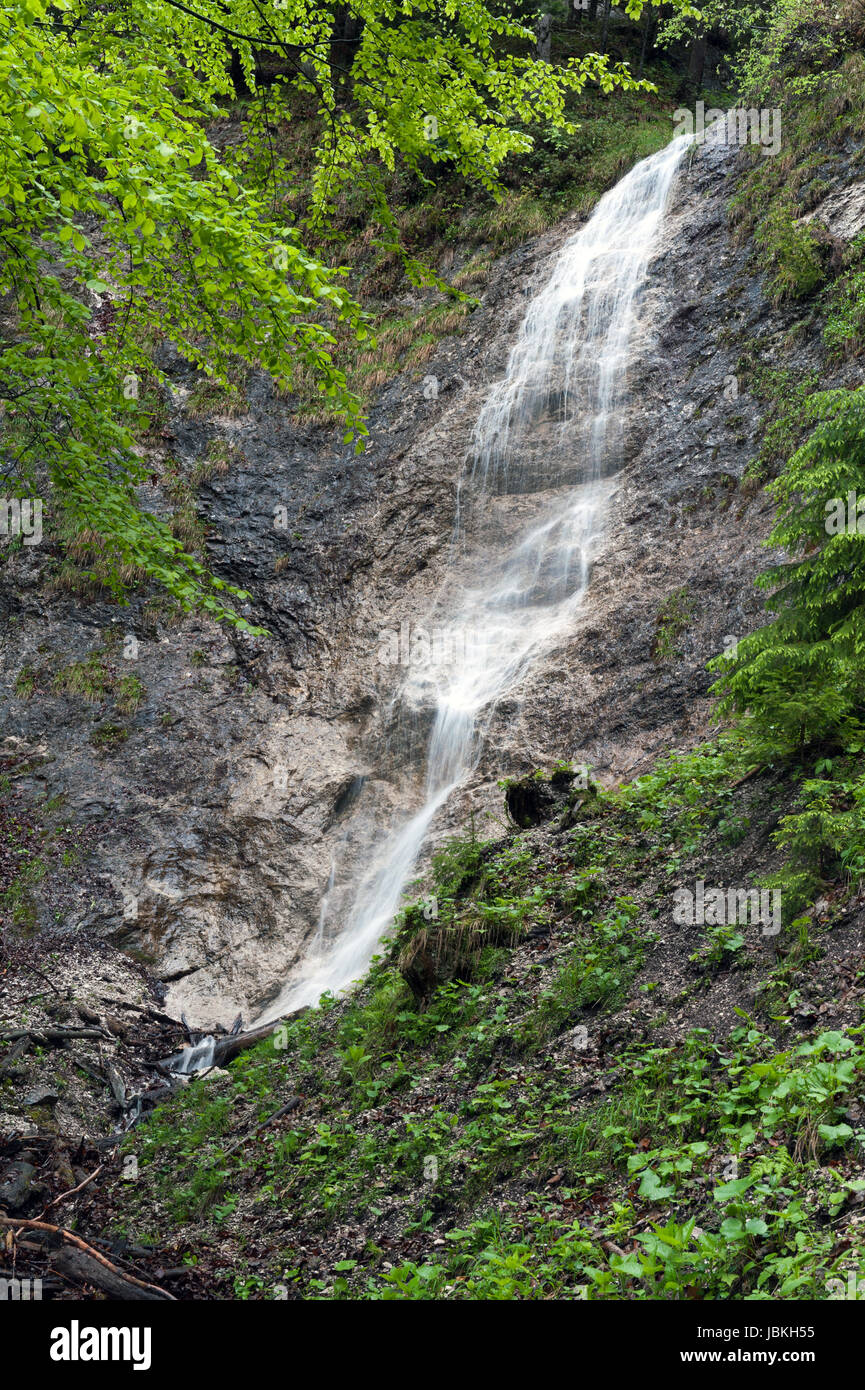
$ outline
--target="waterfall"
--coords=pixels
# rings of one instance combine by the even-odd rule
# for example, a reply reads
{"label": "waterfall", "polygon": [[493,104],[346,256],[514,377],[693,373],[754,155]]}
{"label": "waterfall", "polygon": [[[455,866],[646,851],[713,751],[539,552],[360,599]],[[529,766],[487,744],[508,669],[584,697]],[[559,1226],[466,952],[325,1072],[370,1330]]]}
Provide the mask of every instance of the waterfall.
{"label": "waterfall", "polygon": [[216,1038],[211,1035],[206,1035],[197,1042],[184,1049],[167,1060],[163,1065],[169,1072],[179,1075],[192,1075],[199,1072],[211,1069],[214,1064]]}
{"label": "waterfall", "polygon": [[[426,664],[409,674],[396,700],[407,710],[432,707],[434,715],[426,752],[425,784],[420,809],[368,846],[368,863],[342,925],[328,941],[323,934],[334,881],[332,871],[314,948],[261,1019],[266,1021],[342,988],[363,972],[399,909],[434,817],[478,764],[486,724],[500,699],[514,688],[551,642],[569,631],[587,585],[613,474],[621,464],[621,415],[626,396],[626,372],[636,304],[675,172],[690,141],[685,135],[642,162],[600,200],[591,218],[561,249],[548,282],[530,303],[503,377],[491,390],[476,422],[472,451],[459,488],[453,566],[437,602],[436,639]],[[514,534],[513,497],[530,500],[531,521]]]}

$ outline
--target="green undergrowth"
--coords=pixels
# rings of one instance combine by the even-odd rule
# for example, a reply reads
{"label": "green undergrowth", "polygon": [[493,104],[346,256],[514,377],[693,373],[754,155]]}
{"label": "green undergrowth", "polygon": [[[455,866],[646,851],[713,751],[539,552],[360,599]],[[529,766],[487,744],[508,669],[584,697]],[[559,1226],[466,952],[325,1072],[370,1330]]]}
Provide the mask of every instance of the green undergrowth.
{"label": "green undergrowth", "polygon": [[[266,1042],[231,1065],[229,1080],[195,1081],[126,1141],[141,1165],[139,1182],[123,1190],[122,1228],[146,1236],[155,1206],[182,1230],[238,1242],[239,1266],[250,1227],[273,1220],[272,1267],[268,1277],[237,1275],[241,1297],[270,1297],[290,1284],[306,1298],[825,1298],[859,1261],[843,1237],[865,1184],[858,1175],[864,1122],[855,1118],[865,1059],[859,1024],[802,1034],[793,1017],[807,960],[822,958],[829,923],[810,920],[804,952],[801,923],[786,921],[771,959],[752,954],[691,961],[689,990],[697,1001],[713,980],[760,977],[762,1013],[739,1008],[733,1029],[719,1032],[693,1022],[681,1040],[666,1036],[664,1010],[653,1013],[652,953],[667,927],[671,886],[706,856],[728,855],[728,878],[749,825],[749,799],[776,794],[779,769],[754,767],[746,736],[729,734],[693,753],[668,757],[649,775],[616,791],[565,792],[544,824],[485,843],[470,830],[437,854],[430,892],[403,912],[391,941],[356,992],[288,1021]],[[773,832],[777,882],[800,873],[797,817],[814,814],[814,779],[799,777],[799,801]],[[406,947],[431,931],[455,935],[454,950],[440,955],[423,991],[408,977]],[[327,1246],[345,1220],[359,1223],[368,1235],[362,1251],[310,1270],[297,1246]],[[839,903],[857,887],[857,860],[843,865],[828,856],[820,883]],[[303,1101],[293,1118],[255,1132],[293,1094]],[[852,768],[838,764],[821,770],[840,790]]]}
{"label": "green undergrowth", "polygon": [[[857,150],[865,133],[865,67],[859,6],[847,5],[815,17],[813,8],[793,1],[779,8],[766,43],[746,65],[742,103],[779,113],[780,149],[769,157],[751,146],[740,151],[740,177],[729,207],[731,225],[739,241],[751,240],[753,263],[764,272],[767,297],[797,314],[780,345],[777,337],[745,343],[736,367],[738,383],[759,401],[764,414],[761,444],[744,477],[745,492],[753,492],[776,476],[811,431],[819,415],[816,395],[828,374],[861,354],[865,337],[865,236],[854,237],[848,244],[831,235],[820,219],[810,217],[826,198],[860,177]],[[792,350],[809,335],[823,346],[818,368],[797,362]]]}
{"label": "green undergrowth", "polygon": [[[507,1210],[447,1233],[445,1256],[422,1263],[410,1262],[366,1280],[364,1292],[372,1298],[531,1298],[555,1296],[586,1298],[821,1298],[837,1296],[834,1279],[844,1288],[848,1269],[858,1268],[842,1248],[834,1222],[859,1200],[865,1181],[827,1163],[815,1176],[814,1157],[821,1148],[828,1156],[861,1137],[840,1116],[843,1096],[859,1083],[865,1061],[865,1048],[843,1033],[830,1033],[781,1053],[763,1033],[743,1025],[722,1050],[700,1032],[690,1035],[682,1049],[640,1047],[623,1055],[613,1072],[620,1085],[615,1099],[576,1124],[565,1120],[551,1126],[574,1163],[565,1200],[539,1196],[520,1213]],[[619,1178],[616,1196],[607,1196],[604,1180],[610,1170]],[[633,1245],[626,1254],[617,1242]]]}
{"label": "green undergrowth", "polygon": [[767,273],[767,292],[775,302],[805,300],[838,274],[831,241],[819,223],[803,220],[840,181],[850,177],[850,146],[865,133],[865,59],[857,31],[823,18],[815,25],[811,7],[792,6],[775,22],[782,60],[774,64],[755,65],[746,76],[745,101],[780,113],[780,151],[768,157],[751,145],[739,157],[750,164],[730,205],[733,224],[742,240],[753,235],[756,257]]}

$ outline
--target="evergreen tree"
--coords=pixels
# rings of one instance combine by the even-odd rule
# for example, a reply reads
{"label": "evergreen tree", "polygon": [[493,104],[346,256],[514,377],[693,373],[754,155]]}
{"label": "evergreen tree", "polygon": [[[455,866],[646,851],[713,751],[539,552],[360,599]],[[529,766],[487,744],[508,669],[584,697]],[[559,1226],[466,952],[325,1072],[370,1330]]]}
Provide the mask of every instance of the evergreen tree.
{"label": "evergreen tree", "polygon": [[813,745],[843,746],[859,738],[865,713],[865,388],[824,392],[810,398],[809,409],[817,422],[814,431],[770,487],[780,509],[768,543],[786,556],[756,581],[772,591],[767,606],[777,614],[773,621],[739,643],[734,661],[718,658],[712,666],[723,673],[713,689],[722,696],[719,713],[749,711],[757,740],[767,752],[789,752]]}

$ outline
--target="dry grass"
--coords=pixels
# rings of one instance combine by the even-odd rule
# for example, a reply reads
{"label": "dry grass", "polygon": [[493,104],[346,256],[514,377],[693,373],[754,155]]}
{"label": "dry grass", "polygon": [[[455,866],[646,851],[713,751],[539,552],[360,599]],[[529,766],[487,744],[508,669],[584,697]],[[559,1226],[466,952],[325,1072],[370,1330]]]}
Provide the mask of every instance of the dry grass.
{"label": "dry grass", "polygon": [[452,277],[451,283],[458,289],[467,290],[480,287],[486,283],[492,267],[492,263],[488,256],[479,256],[474,258]]}
{"label": "dry grass", "polygon": [[397,967],[415,995],[422,1003],[438,985],[452,978],[471,978],[477,967],[482,949],[492,945],[515,945],[521,935],[521,927],[483,921],[470,912],[455,921],[442,923],[432,923],[417,930],[398,955]]}
{"label": "dry grass", "polygon": [[189,477],[190,485],[194,489],[216,477],[224,476],[229,473],[233,464],[243,460],[243,455],[237,447],[222,439],[215,438],[210,441],[207,454],[194,465]]}
{"label": "dry grass", "polygon": [[184,407],[185,413],[193,419],[206,418],[218,415],[234,418],[247,414],[249,409],[245,390],[248,372],[238,364],[237,368],[233,369],[228,384],[215,380],[205,379],[198,382],[192,389]]}
{"label": "dry grass", "polygon": [[106,537],[96,530],[85,527],[64,540],[64,558],[48,582],[48,592],[59,595],[68,594],[85,602],[98,600],[103,602],[112,597],[113,581],[119,580],[126,590],[146,581],[146,571],[131,563],[121,563]]}

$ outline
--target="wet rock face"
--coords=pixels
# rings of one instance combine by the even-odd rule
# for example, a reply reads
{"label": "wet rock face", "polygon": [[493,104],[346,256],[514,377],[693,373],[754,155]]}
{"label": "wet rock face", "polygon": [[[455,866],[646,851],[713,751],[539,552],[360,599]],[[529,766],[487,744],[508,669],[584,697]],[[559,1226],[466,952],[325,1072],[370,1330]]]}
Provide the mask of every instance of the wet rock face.
{"label": "wet rock face", "polygon": [[[358,459],[329,429],[296,427],[290,409],[261,379],[251,383],[248,415],[193,419],[185,407],[195,378],[178,359],[166,358],[175,388],[164,429],[165,451],[189,465],[203,457],[214,437],[227,441],[237,462],[199,488],[198,503],[214,568],[255,595],[247,616],[270,629],[272,640],[244,638],[202,619],[171,620],[143,597],[126,608],[68,597],[50,586],[57,560],[47,544],[3,556],[0,663],[3,716],[2,770],[10,777],[16,803],[52,805],[54,820],[85,831],[87,866],[55,866],[31,895],[34,920],[50,951],[96,930],[150,966],[167,987],[167,1006],[204,1025],[241,1011],[247,1020],[283,980],[316,920],[333,850],[371,765],[366,745],[375,750],[377,775],[393,773],[400,763],[399,734],[382,747],[376,730],[388,724],[383,702],[393,672],[379,663],[380,633],[393,622],[394,597],[420,578],[414,607],[426,612],[453,524],[455,483],[486,382],[503,361],[524,304],[520,291],[556,238],[508,257],[462,340],[445,343],[423,372],[391,383],[372,412],[369,451]],[[61,674],[95,657],[101,680],[86,696],[64,687]],[[135,709],[119,708],[122,683],[133,676],[142,689]],[[399,806],[403,790],[383,780],[384,802]],[[423,376],[436,375],[436,395],[423,394]]]}
{"label": "wet rock face", "polygon": [[[493,808],[492,777],[526,770],[559,755],[592,765],[601,780],[611,782],[640,774],[661,751],[694,744],[711,731],[708,662],[764,621],[763,600],[752,580],[770,561],[762,543],[771,528],[772,508],[764,495],[739,486],[761,443],[763,407],[748,391],[736,368],[741,356],[754,348],[772,365],[818,370],[826,387],[842,383],[843,373],[827,374],[819,327],[799,334],[791,348],[787,331],[801,312],[773,309],[765,299],[749,245],[734,246],[725,215],[735,176],[726,150],[706,146],[680,172],[642,301],[640,325],[629,370],[630,405],[623,423],[621,466],[607,510],[603,540],[574,632],[524,683],[518,697],[503,704],[491,724],[481,768],[489,781],[469,798],[475,807]],[[841,189],[836,205],[850,206]]]}
{"label": "wet rock face", "polygon": [[[359,459],[326,428],[298,427],[265,382],[252,382],[247,415],[201,421],[184,409],[193,376],[171,362],[177,393],[165,427],[171,453],[191,464],[216,436],[233,444],[237,461],[199,489],[199,504],[215,569],[254,593],[249,616],[270,628],[272,640],[242,638],[201,620],[171,621],[140,599],[124,610],[52,594],[48,546],[6,558],[2,616],[3,751],[18,795],[26,799],[56,798],[64,821],[88,828],[88,866],[59,897],[49,882],[35,898],[40,931],[63,940],[94,929],[146,960],[167,985],[167,1005],[200,1026],[254,1013],[275,995],[315,928],[334,856],[339,860],[346,904],[374,837],[399,810],[418,805],[431,700],[420,679],[415,700],[397,708],[391,698],[406,675],[397,634],[429,621],[449,564],[460,475],[486,388],[501,374],[528,301],[574,221],[502,261],[462,337],[444,342],[421,372],[390,383],[372,412],[369,449]],[[680,173],[651,270],[629,377],[630,397],[602,544],[575,628],[488,719],[475,778],[435,820],[434,837],[461,827],[470,811],[501,813],[500,779],[565,757],[593,764],[602,781],[631,776],[664,748],[696,742],[708,728],[707,660],[758,624],[762,609],[753,586],[771,516],[765,499],[748,500],[737,487],[759,444],[761,408],[739,385],[735,367],[746,340],[779,341],[790,321],[767,306],[743,248],[732,247],[724,214],[733,176],[724,152],[707,147]],[[478,571],[520,524],[528,499],[515,487],[477,527]],[[107,678],[94,700],[54,688],[58,672],[101,652]],[[133,673],[143,688],[136,708],[118,709],[119,682]],[[819,344],[804,338],[795,350],[803,362],[819,361]],[[22,695],[21,668],[35,673],[28,698]]]}

